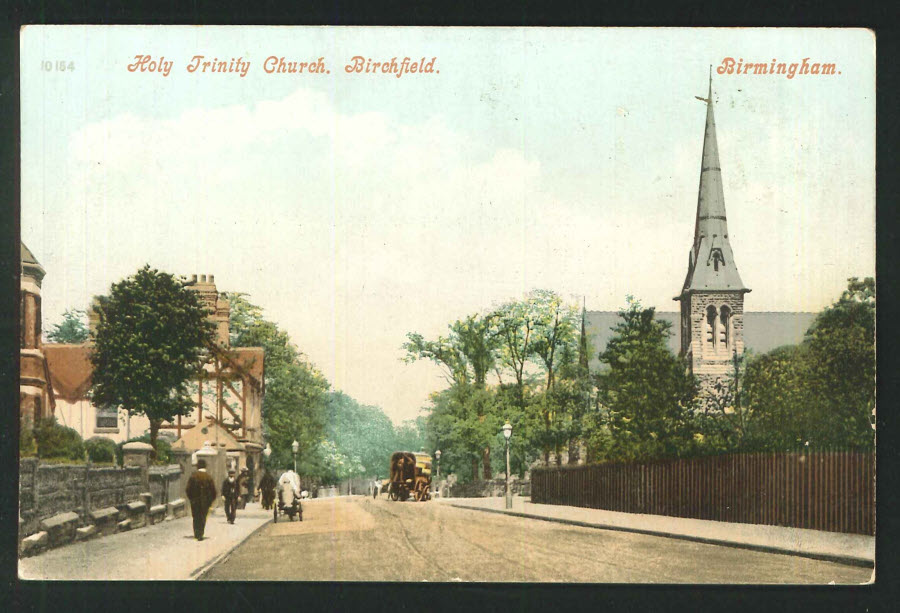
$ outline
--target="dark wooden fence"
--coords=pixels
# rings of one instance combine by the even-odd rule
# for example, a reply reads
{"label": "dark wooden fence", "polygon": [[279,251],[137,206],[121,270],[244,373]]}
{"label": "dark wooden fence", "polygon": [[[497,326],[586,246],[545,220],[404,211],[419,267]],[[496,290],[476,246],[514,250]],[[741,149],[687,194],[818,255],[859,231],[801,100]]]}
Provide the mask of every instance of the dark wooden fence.
{"label": "dark wooden fence", "polygon": [[640,513],[733,522],[786,526],[847,533],[874,534],[874,455],[869,452],[834,452],[738,454],[640,463],[615,463],[533,469],[532,474],[532,502],[567,505],[633,513]]}

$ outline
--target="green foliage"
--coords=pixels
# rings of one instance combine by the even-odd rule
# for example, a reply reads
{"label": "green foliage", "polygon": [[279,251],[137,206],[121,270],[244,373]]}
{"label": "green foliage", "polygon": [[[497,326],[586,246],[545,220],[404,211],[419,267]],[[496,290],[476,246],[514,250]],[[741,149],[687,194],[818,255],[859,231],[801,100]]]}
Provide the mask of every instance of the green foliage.
{"label": "green foliage", "polygon": [[207,311],[201,304],[195,292],[185,288],[174,276],[151,269],[148,264],[132,276],[112,285],[108,297],[103,297],[96,309],[100,317],[91,359],[94,368],[91,397],[96,406],[104,408],[124,407],[130,414],[144,415],[150,420],[152,445],[156,446],[156,436],[160,423],[180,415],[188,415],[195,407],[189,393],[189,384],[196,375],[206,348],[212,338],[212,324],[207,321]]}
{"label": "green foliage", "polygon": [[847,289],[836,303],[822,311],[810,327],[801,345],[778,348],[749,362],[745,379],[746,399],[757,423],[753,445],[767,450],[790,450],[798,447],[871,449],[874,444],[872,415],[875,405],[875,284],[871,277],[861,281],[851,277]]}
{"label": "green foliage", "polygon": [[67,309],[63,315],[63,321],[54,325],[51,330],[47,333],[47,338],[50,342],[76,344],[85,343],[89,338],[89,331],[85,322],[87,315],[85,311],[81,310],[77,310]]}
{"label": "green foliage", "polygon": [[20,430],[19,451],[19,457],[31,457],[37,455],[37,447],[34,435],[33,429],[24,425]]}
{"label": "green foliage", "polygon": [[85,441],[85,445],[88,457],[92,462],[101,463],[112,463],[116,461],[117,446],[115,442],[105,437],[96,436]]}
{"label": "green foliage", "polygon": [[[171,459],[171,443],[163,438],[157,438],[156,455],[154,462],[155,464],[166,465],[170,463]],[[124,453],[123,449],[124,445],[133,442],[138,442],[150,444],[151,433],[146,433],[138,437],[133,437],[125,441],[115,444],[115,460],[118,465],[123,465]]]}
{"label": "green foliage", "polygon": [[592,455],[599,460],[644,460],[682,455],[693,445],[692,418],[696,385],[683,360],[672,354],[667,345],[667,339],[670,334],[670,323],[655,319],[655,309],[643,307],[629,296],[627,309],[620,311],[621,322],[613,329],[615,333],[599,358],[608,368],[599,375],[599,398],[602,418],[595,420],[594,425],[605,425],[604,429],[593,437]]}
{"label": "green foliage", "polygon": [[41,458],[59,458],[77,461],[85,459],[85,446],[80,435],[76,430],[58,424],[54,416],[40,420],[34,430],[34,437],[37,449],[37,455]]}
{"label": "green foliage", "polygon": [[232,346],[262,346],[265,354],[265,381],[266,389],[262,409],[265,437],[273,451],[268,463],[269,467],[293,467],[292,441],[297,440],[299,444],[298,471],[308,475],[319,475],[323,470],[320,444],[324,437],[327,395],[330,385],[324,377],[306,358],[291,341],[289,335],[272,322],[265,319],[261,308],[249,302],[244,294],[230,293],[225,294],[230,303],[230,329]]}

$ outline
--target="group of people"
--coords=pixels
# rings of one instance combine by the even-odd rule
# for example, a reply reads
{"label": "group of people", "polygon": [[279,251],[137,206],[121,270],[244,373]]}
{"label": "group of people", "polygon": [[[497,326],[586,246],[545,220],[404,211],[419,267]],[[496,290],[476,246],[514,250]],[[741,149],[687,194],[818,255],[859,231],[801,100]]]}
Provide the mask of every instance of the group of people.
{"label": "group of people", "polygon": [[[191,505],[194,535],[197,540],[202,540],[204,536],[206,521],[210,509],[218,493],[213,478],[207,471],[206,461],[198,458],[197,469],[187,481],[186,494]],[[221,486],[220,490],[228,523],[233,524],[236,518],[236,511],[240,508],[245,508],[250,498],[251,484],[249,471],[245,468],[241,470],[240,477],[235,469],[231,468]],[[261,479],[259,491],[264,508],[271,509],[275,494],[275,481],[267,469]]]}

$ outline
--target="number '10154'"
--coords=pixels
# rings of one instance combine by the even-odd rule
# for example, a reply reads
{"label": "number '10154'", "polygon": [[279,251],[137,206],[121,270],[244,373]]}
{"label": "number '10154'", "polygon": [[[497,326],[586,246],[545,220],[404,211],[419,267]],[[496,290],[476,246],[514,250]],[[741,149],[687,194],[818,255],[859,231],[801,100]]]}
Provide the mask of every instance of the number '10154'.
{"label": "number '10154'", "polygon": [[63,61],[65,60],[53,61],[45,60],[40,63],[43,71],[58,71],[62,72],[67,71],[75,71],[75,65],[73,61]]}

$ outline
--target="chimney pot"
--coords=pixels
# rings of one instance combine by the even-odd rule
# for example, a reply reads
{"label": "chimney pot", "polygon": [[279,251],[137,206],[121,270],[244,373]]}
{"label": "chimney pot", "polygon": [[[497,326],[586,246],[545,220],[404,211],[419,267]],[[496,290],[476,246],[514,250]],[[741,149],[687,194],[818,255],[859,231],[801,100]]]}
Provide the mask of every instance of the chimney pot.
{"label": "chimney pot", "polygon": [[206,275],[204,274],[203,273],[200,277],[201,282],[204,283],[206,282]]}
{"label": "chimney pot", "polygon": [[192,282],[196,283],[198,279],[198,275],[197,274],[193,274],[191,280]]}
{"label": "chimney pot", "polygon": [[210,283],[214,283],[214,275],[209,275],[209,281]]}

